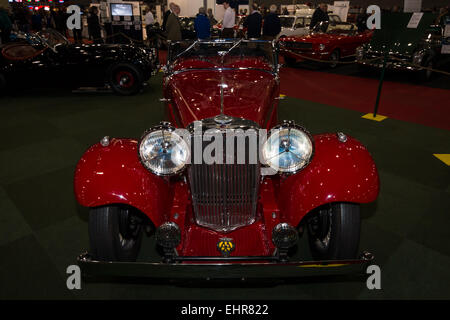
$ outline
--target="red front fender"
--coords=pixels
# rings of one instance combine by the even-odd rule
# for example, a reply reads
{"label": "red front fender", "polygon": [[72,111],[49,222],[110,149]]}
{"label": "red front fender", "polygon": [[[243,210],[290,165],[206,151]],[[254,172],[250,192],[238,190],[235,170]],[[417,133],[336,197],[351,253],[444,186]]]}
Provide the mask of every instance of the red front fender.
{"label": "red front fender", "polygon": [[94,145],[86,151],[76,166],[74,181],[74,190],[77,201],[83,206],[90,207],[121,203],[131,205],[146,214],[157,227],[164,221],[164,214],[169,214],[173,199],[173,189],[167,180],[152,174],[143,167],[138,158],[137,149],[137,141],[129,139],[111,139],[109,146],[105,147],[99,144]]}
{"label": "red front fender", "polygon": [[277,195],[279,206],[284,217],[291,225],[298,225],[303,217],[311,210],[327,203],[338,202],[369,203],[375,200],[379,192],[379,178],[376,166],[371,156],[365,147],[356,139],[349,137],[346,142],[340,142],[335,134],[314,135],[315,147],[315,152],[312,162],[303,170],[297,174],[280,179]]}

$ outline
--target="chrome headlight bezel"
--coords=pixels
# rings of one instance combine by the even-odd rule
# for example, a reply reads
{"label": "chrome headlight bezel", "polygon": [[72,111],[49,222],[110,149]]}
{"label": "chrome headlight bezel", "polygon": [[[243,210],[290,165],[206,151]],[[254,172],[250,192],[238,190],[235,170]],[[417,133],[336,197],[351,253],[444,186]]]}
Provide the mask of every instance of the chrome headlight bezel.
{"label": "chrome headlight bezel", "polygon": [[[270,134],[267,139],[262,145],[261,155],[262,157],[262,161],[264,165],[272,168],[278,172],[278,174],[283,174],[288,175],[295,174],[299,172],[308,166],[311,162],[314,156],[315,148],[314,140],[310,132],[303,127],[294,123],[293,121],[286,121],[272,128]],[[292,140],[291,139],[295,137],[290,135],[290,133],[293,129],[296,132],[300,133],[306,138],[310,145],[310,151],[306,151],[310,154],[305,158],[303,160],[301,166],[291,166],[283,168],[283,167],[271,165],[267,158],[267,151],[270,143],[270,139],[275,135],[273,134],[278,134],[278,145],[280,146],[281,141],[279,133],[284,130],[288,130],[289,143],[292,144]]]}
{"label": "chrome headlight bezel", "polygon": [[[142,165],[148,170],[152,173],[158,176],[171,176],[179,174],[184,171],[189,162],[190,158],[190,149],[189,145],[183,138],[183,137],[176,133],[175,128],[168,122],[161,122],[160,124],[153,127],[145,131],[139,140],[137,145],[137,149],[138,157]],[[185,156],[181,159],[180,164],[176,165],[175,168],[170,171],[165,171],[157,169],[149,163],[148,154],[146,156],[144,149],[145,144],[150,137],[158,134],[156,133],[161,133],[163,137],[169,135],[171,140],[170,142],[176,141],[175,146],[170,145],[168,148],[174,149],[174,147],[182,148],[185,152]]]}

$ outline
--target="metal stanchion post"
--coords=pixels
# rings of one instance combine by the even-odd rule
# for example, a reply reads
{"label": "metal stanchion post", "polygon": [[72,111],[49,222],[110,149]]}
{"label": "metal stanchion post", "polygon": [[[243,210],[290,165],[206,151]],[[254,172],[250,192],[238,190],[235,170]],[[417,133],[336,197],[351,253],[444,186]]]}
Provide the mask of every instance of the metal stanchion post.
{"label": "metal stanchion post", "polygon": [[373,116],[375,118],[377,114],[382,87],[384,79],[385,72],[387,60],[388,53],[387,49],[384,54],[383,65],[383,67],[381,73],[376,100],[374,109]]}

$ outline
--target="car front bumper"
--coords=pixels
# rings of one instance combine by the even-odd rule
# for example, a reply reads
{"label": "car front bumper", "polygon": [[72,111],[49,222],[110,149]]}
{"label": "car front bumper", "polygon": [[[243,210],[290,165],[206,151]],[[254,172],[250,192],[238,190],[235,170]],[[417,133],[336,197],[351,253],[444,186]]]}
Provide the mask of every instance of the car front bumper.
{"label": "car front bumper", "polygon": [[[364,252],[360,259],[339,261],[300,261],[294,262],[262,261],[264,257],[257,258],[253,257],[238,257],[235,259],[203,257],[187,258],[178,263],[148,262],[122,262],[96,261],[87,253],[80,255],[77,260],[84,276],[93,277],[148,278],[174,280],[183,280],[196,279],[200,280],[223,279],[279,279],[332,276],[355,274],[365,274],[368,265],[372,264],[374,259],[372,254]],[[250,258],[256,262],[250,262]]]}
{"label": "car front bumper", "polygon": [[[416,71],[423,70],[423,69],[410,63],[406,61],[402,61],[399,59],[388,59],[386,62],[386,69],[393,70]],[[357,63],[364,66],[381,69],[383,68],[383,58],[382,56],[380,57],[373,57],[369,58],[366,60],[357,60]]]}

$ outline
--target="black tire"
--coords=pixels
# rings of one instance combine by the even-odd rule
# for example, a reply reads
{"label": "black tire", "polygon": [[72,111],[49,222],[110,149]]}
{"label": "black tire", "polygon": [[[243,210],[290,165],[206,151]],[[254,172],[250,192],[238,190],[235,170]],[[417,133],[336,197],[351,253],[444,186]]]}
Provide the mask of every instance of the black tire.
{"label": "black tire", "polygon": [[284,60],[285,61],[287,66],[290,67],[295,67],[296,65],[296,59],[291,57],[286,57],[285,55]]}
{"label": "black tire", "polygon": [[357,257],[359,245],[360,233],[360,208],[358,204],[344,203],[333,203],[321,207],[311,214],[307,222],[309,244],[311,252],[314,258],[320,260],[338,260],[353,259]]}
{"label": "black tire", "polygon": [[135,261],[138,255],[141,243],[143,230],[142,226],[135,223],[133,229],[129,219],[134,219],[133,209],[121,206],[111,205],[109,206],[99,207],[90,209],[89,218],[89,232],[91,253],[95,259],[102,261]]}
{"label": "black tire", "polygon": [[329,66],[331,68],[336,68],[340,59],[340,57],[339,50],[334,50],[331,54],[329,60],[330,61]]}
{"label": "black tire", "polygon": [[142,89],[143,85],[143,76],[141,71],[137,67],[132,64],[128,63],[120,63],[116,64],[109,68],[108,73],[108,82],[111,87],[115,93],[122,95],[132,95],[138,93]]}

